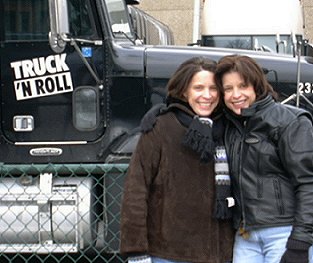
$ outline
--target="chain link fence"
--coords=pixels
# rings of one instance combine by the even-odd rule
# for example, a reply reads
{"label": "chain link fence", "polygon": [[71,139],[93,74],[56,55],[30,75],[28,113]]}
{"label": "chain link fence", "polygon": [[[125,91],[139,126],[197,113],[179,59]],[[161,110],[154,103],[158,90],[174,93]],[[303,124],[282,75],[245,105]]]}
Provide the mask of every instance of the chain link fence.
{"label": "chain link fence", "polygon": [[33,263],[46,262],[125,262],[126,260],[118,253],[119,245],[120,204],[123,190],[123,184],[128,164],[110,164],[58,165],[54,164],[42,165],[1,165],[0,167],[1,174],[0,179],[0,262],[29,262]]}

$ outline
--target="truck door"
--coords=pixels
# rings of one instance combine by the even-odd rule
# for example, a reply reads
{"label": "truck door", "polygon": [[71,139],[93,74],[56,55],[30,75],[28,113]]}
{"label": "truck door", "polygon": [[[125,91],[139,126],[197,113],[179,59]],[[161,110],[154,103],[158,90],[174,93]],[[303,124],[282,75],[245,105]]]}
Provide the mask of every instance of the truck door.
{"label": "truck door", "polygon": [[[105,133],[105,120],[100,114],[105,115],[102,108],[103,92],[75,49],[71,45],[67,45],[64,51],[57,54],[50,49],[48,37],[49,27],[49,0],[0,0],[1,26],[0,36],[1,90],[1,132],[8,141],[18,144],[28,143],[32,144],[85,143],[96,140]],[[98,37],[96,30],[90,19],[90,9],[85,0],[71,1],[68,7],[69,15],[73,21],[70,27],[73,34],[87,38]],[[102,47],[93,45],[87,46],[80,45],[79,48],[95,73],[103,71],[97,67],[103,64]]]}

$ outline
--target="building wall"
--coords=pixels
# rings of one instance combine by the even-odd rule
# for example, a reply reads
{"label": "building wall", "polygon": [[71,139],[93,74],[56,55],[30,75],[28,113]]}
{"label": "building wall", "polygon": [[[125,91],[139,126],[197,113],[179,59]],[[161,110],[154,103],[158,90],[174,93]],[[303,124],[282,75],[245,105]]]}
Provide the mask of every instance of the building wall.
{"label": "building wall", "polygon": [[138,7],[162,22],[168,25],[174,34],[174,40],[176,45],[185,45],[192,42],[193,24],[193,20],[194,0],[182,0],[178,1],[172,0],[157,0],[159,1],[151,0],[142,0]]}
{"label": "building wall", "polygon": [[313,44],[313,0],[301,0],[303,4],[304,20],[305,27],[304,28],[305,34],[305,38],[307,38],[311,44],[312,42]]}
{"label": "building wall", "polygon": [[[169,26],[173,32],[176,45],[186,45],[192,43],[193,37],[193,30],[194,0],[182,0],[178,1],[170,0],[142,0],[138,7],[145,11],[156,18]],[[298,0],[302,2],[303,6],[304,20],[305,25],[304,29],[305,33],[305,38],[309,40],[310,43],[313,43],[313,0]],[[199,2],[201,3],[201,7],[202,9],[203,0]],[[201,10],[200,12],[200,24],[201,22]],[[201,35],[201,27],[199,24],[200,30]]]}

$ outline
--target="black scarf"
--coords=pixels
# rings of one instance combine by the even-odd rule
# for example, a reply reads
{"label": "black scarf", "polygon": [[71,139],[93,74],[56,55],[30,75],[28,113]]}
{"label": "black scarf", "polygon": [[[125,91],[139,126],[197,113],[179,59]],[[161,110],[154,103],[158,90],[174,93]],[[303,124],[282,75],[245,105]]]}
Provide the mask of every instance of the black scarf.
{"label": "black scarf", "polygon": [[196,116],[189,104],[176,98],[168,97],[166,105],[164,104],[159,104],[150,109],[142,119],[140,127],[141,132],[145,133],[152,130],[158,116],[170,111],[172,111],[183,126],[187,127],[187,131],[182,141],[183,145],[190,148],[198,154],[202,163],[207,163],[214,159],[216,193],[215,194],[215,200],[214,217],[218,219],[229,219],[231,216],[231,207],[233,204],[231,194],[231,186],[226,152],[223,142],[224,126],[224,122],[221,116],[221,112],[218,108],[211,114],[212,119]]}
{"label": "black scarf", "polygon": [[[215,181],[216,190],[215,197],[214,217],[218,219],[228,219],[232,217],[231,208],[234,204],[234,200],[231,196],[231,184],[227,156],[225,148],[223,143],[224,125],[223,119],[215,114],[213,114],[214,122],[209,118],[202,118],[196,115],[192,116],[172,104],[173,109],[172,110],[181,124],[188,128],[188,129],[182,141],[183,145],[190,148],[200,155],[200,162],[207,163],[214,159]],[[175,102],[183,105],[189,109],[191,109],[189,105],[176,99]],[[167,106],[171,109],[171,103]]]}
{"label": "black scarf", "polygon": [[192,117],[184,112],[179,110],[175,110],[174,112],[177,118],[184,126],[188,128],[188,129],[182,141],[183,145],[190,148],[194,151],[200,155],[201,162],[207,163],[214,158],[215,144],[213,140],[212,131],[212,126],[213,122],[209,118],[203,119],[205,118],[200,118],[196,115]]}

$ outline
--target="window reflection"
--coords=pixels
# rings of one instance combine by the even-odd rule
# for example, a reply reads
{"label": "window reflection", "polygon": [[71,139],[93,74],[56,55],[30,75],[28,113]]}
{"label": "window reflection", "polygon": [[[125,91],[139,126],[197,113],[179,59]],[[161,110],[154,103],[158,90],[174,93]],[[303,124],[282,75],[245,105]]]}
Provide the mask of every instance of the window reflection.
{"label": "window reflection", "polygon": [[44,40],[48,39],[49,18],[48,1],[36,0],[3,0],[3,18],[2,23],[4,23],[5,32],[4,33],[4,37],[6,41],[15,40],[26,40],[30,39],[35,40]]}
{"label": "window reflection", "polygon": [[[49,13],[49,1],[35,0],[0,0],[2,3],[3,9],[1,8],[0,13],[2,20],[1,22],[5,24],[4,37],[3,35],[5,41],[30,40],[48,40],[48,34],[50,30]],[[88,4],[86,0],[69,0],[68,3],[69,18],[71,35],[75,37],[83,37],[95,35],[95,31],[88,13]]]}
{"label": "window reflection", "polygon": [[113,33],[120,33],[122,32],[130,37],[131,37],[131,32],[129,24],[127,9],[126,7],[125,9],[125,3],[121,0],[106,0],[106,2],[109,14],[111,25],[111,26]]}

